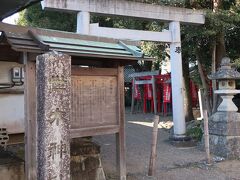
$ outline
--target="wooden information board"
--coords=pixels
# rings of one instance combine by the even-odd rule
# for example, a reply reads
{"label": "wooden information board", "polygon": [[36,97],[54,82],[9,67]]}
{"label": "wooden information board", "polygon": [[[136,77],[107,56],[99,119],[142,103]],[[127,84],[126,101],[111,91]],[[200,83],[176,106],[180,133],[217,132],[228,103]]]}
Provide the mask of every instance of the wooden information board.
{"label": "wooden information board", "polygon": [[118,85],[117,80],[117,76],[111,75],[105,75],[102,72],[100,76],[96,71],[86,68],[79,68],[78,75],[76,75],[74,70],[71,77],[72,85],[72,93],[71,122],[71,127],[72,137],[89,136],[105,134],[108,134],[107,131],[111,131],[108,133],[113,133],[118,130],[118,126],[119,122],[118,117],[118,93],[117,89]]}

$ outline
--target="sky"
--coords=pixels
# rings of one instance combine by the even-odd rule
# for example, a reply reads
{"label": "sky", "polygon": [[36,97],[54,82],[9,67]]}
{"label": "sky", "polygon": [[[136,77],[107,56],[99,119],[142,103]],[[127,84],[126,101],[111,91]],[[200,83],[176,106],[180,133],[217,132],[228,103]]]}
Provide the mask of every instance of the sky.
{"label": "sky", "polygon": [[19,15],[20,14],[17,13],[13,14],[13,15],[9,17],[4,19],[3,22],[10,24],[17,24],[14,22],[18,19]]}

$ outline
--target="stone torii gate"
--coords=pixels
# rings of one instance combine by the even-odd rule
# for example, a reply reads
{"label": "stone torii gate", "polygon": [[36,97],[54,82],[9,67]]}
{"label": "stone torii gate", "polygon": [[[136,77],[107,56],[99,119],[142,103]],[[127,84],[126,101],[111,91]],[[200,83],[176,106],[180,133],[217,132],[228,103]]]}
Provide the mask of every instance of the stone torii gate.
{"label": "stone torii gate", "polygon": [[[171,63],[171,71],[173,103],[174,138],[181,138],[185,136],[186,131],[184,111],[184,91],[183,86],[182,63],[181,45],[180,28],[180,23],[197,24],[204,24],[205,20],[204,12],[202,11],[183,8],[170,7],[122,0],[82,0],[67,0],[63,1],[55,0],[44,0],[42,3],[42,7],[48,10],[58,10],[70,12],[78,12],[77,17],[77,32],[83,34],[121,39],[125,39],[149,41],[153,41],[170,43]],[[121,16],[138,18],[148,20],[164,21],[169,22],[169,29],[162,32],[157,32],[133,30],[112,28],[101,27],[97,24],[90,24],[90,13],[112,16]]]}

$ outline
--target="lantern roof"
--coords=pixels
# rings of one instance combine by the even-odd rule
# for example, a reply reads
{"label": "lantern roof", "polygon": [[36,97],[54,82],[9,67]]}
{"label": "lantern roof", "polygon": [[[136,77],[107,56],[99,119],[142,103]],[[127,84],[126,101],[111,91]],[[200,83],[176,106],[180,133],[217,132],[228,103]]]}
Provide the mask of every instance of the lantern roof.
{"label": "lantern roof", "polygon": [[240,73],[234,68],[233,68],[231,63],[230,62],[230,58],[226,57],[224,57],[221,62],[221,63],[220,67],[216,73],[213,73],[207,77],[210,79],[213,80],[225,80],[240,79]]}

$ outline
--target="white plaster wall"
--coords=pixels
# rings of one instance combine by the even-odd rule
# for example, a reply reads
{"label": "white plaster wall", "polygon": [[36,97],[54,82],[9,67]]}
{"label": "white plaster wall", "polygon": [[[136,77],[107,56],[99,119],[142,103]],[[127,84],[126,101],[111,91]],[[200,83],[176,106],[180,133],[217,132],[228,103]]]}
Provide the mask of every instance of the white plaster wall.
{"label": "white plaster wall", "polygon": [[[14,67],[24,67],[22,66],[24,65],[13,62],[8,62],[0,61],[0,83],[11,83],[11,75],[10,70]],[[18,89],[20,88],[23,88],[23,86],[19,86],[21,87],[14,87]]]}
{"label": "white plaster wall", "polygon": [[0,127],[6,127],[9,134],[10,133],[19,133],[24,132],[24,95],[22,94],[0,94]]}
{"label": "white plaster wall", "polygon": [[[12,134],[15,133],[20,133],[24,132],[24,101],[23,86],[19,86],[17,87],[6,89],[0,89],[0,128],[3,127],[7,128],[8,133]],[[17,66],[21,66],[23,65],[11,62],[6,62],[0,61],[0,83],[10,83],[11,81],[11,76],[10,69],[13,67]],[[19,92],[15,94],[13,90],[22,90],[22,93],[19,93]]]}

